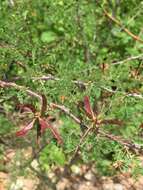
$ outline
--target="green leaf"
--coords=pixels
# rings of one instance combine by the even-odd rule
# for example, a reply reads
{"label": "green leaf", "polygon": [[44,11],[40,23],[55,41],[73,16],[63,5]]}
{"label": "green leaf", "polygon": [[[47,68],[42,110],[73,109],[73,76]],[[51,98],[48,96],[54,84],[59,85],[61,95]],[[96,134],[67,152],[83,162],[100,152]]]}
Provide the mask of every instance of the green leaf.
{"label": "green leaf", "polygon": [[52,161],[53,160],[57,165],[63,166],[65,162],[65,156],[61,149],[54,145],[53,145],[50,157]]}
{"label": "green leaf", "polygon": [[46,43],[50,43],[56,40],[57,38],[57,36],[54,32],[50,31],[46,31],[48,32],[43,32],[41,36],[41,41]]}

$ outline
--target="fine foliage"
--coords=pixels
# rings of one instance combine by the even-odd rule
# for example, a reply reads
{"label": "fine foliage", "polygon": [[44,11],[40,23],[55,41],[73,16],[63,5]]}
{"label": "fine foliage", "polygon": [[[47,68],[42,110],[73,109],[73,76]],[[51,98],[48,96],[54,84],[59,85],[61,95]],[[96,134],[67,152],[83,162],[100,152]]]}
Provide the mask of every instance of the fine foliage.
{"label": "fine foliage", "polygon": [[118,0],[113,1],[79,0],[18,0],[11,4],[10,1],[4,0],[0,2],[0,119],[0,157],[4,156],[5,149],[14,147],[18,153],[22,147],[25,149],[31,146],[35,153],[28,159],[20,158],[22,170],[25,170],[26,166],[30,166],[33,160],[38,160],[38,167],[45,173],[55,167],[63,167],[65,171],[70,172],[73,164],[93,164],[93,168],[103,175],[111,175],[120,172],[131,172],[136,175],[142,172],[139,156],[143,153],[143,84],[143,66],[142,62],[143,56],[142,50],[143,46],[143,34],[142,27],[143,19],[142,15],[143,9],[143,2],[139,0],[122,1]]}

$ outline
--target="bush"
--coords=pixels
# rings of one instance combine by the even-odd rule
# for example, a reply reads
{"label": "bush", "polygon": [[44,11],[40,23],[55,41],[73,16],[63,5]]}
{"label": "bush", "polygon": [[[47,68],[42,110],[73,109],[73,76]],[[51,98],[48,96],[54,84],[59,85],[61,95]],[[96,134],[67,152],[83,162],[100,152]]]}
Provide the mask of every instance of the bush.
{"label": "bush", "polygon": [[[1,147],[7,146],[9,136],[11,141],[16,143],[17,149],[20,143],[22,147],[32,146],[36,151],[36,156],[32,157],[32,160],[36,158],[43,171],[52,169],[55,166],[60,166],[70,169],[72,164],[93,163],[93,166],[102,174],[110,175],[118,172],[132,170],[133,174],[138,174],[142,171],[138,156],[142,151],[143,140],[142,139],[142,125],[143,121],[142,117],[143,97],[142,76],[143,72],[142,67],[142,49],[143,39],[141,27],[142,27],[142,2],[138,0],[124,1],[118,5],[118,1],[111,1],[109,5],[105,0],[98,3],[95,1],[53,0],[33,1],[17,1],[12,8],[7,0],[1,2],[0,21],[0,52],[1,56],[0,63],[0,95],[1,93],[0,122],[1,125],[0,134],[2,141]],[[22,122],[28,127],[33,128],[24,139],[13,136]],[[53,126],[53,121],[56,118],[60,123],[57,130]],[[27,125],[31,120],[33,116],[36,119],[34,125]],[[64,143],[60,145],[56,142],[60,137]],[[45,132],[42,136],[40,131],[43,127]],[[31,161],[23,159],[22,162],[24,164]],[[36,129],[37,135],[38,147],[35,143],[36,139]],[[24,128],[23,135],[28,132]],[[27,111],[34,112],[27,115]],[[47,122],[48,118],[48,125],[42,122]],[[50,128],[51,132],[48,130],[44,128]],[[40,118],[39,123],[37,118]]]}

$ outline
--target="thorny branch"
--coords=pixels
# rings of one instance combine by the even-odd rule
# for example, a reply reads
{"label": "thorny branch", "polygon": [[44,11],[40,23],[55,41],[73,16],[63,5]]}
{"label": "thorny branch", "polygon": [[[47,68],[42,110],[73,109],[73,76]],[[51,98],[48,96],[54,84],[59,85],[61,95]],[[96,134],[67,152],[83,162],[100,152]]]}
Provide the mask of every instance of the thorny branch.
{"label": "thorny branch", "polygon": [[[141,153],[143,153],[143,149],[140,145],[136,144],[133,143],[125,139],[121,139],[120,137],[116,136],[115,136],[111,134],[106,133],[100,129],[98,130],[98,134],[104,137],[117,142],[122,145],[128,147],[128,148],[133,150],[137,150]],[[42,97],[38,94],[27,88],[23,86],[18,85],[14,83],[9,82],[5,82],[0,80],[0,87],[3,88],[13,88],[18,90],[22,90],[26,92],[28,95],[38,98],[42,103]],[[56,103],[51,103],[50,106],[52,108],[61,110],[63,112],[76,122],[78,125],[82,124],[82,123],[79,118],[76,117],[71,111],[71,110],[62,105],[54,104]],[[87,131],[90,131],[90,127],[85,124],[84,125],[87,129],[85,133],[84,133],[82,138],[85,138],[87,135],[88,134]],[[79,149],[77,146],[77,150],[76,148],[75,150],[76,155]],[[80,142],[78,146],[80,146],[82,142]]]}
{"label": "thorny branch", "polygon": [[[121,139],[121,137],[117,136],[107,133],[106,134],[103,130],[99,129],[98,129],[97,133],[102,136],[111,140],[115,141],[124,146],[128,147],[128,148],[133,150],[137,150],[141,153],[143,154],[143,147],[142,149],[141,145],[135,144],[134,143],[129,141],[125,139]],[[64,106],[59,106],[61,105],[54,104],[54,107],[52,102],[51,105],[51,106],[58,109],[60,110],[73,119],[77,124],[81,124],[82,123],[79,118],[78,118],[74,115],[72,113],[69,109]],[[88,133],[92,128],[88,126],[85,124],[84,124],[87,129],[83,135],[81,139],[86,137]],[[78,146],[75,150],[76,154],[77,154],[77,153],[82,142],[80,141],[79,145]]]}

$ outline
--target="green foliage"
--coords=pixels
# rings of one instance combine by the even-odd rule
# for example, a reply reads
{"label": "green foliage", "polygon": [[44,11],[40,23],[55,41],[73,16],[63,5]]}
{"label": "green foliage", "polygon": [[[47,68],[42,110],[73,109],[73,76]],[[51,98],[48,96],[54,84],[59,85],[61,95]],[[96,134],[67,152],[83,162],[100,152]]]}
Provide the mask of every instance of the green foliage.
{"label": "green foliage", "polygon": [[[126,139],[130,139],[135,143],[143,145],[142,134],[142,130],[138,127],[143,121],[142,117],[143,99],[129,96],[125,96],[131,93],[143,94],[142,77],[143,71],[142,58],[125,61],[115,64],[130,57],[136,56],[142,53],[143,44],[135,40],[122,29],[127,28],[133,33],[143,39],[142,24],[143,23],[142,10],[143,3],[139,0],[122,1],[119,6],[117,1],[99,1],[100,5],[95,1],[77,0],[30,0],[16,1],[14,7],[10,7],[8,1],[2,0],[0,5],[0,80],[14,81],[15,77],[19,78],[15,83],[28,87],[34,91],[41,94],[45,94],[49,103],[52,101],[70,108],[74,114],[80,117],[80,113],[77,109],[78,102],[83,100],[84,96],[88,94],[93,104],[95,97],[99,106],[100,114],[102,119],[114,118],[122,120],[126,123],[122,126],[114,126],[109,124],[102,127],[105,131],[116,135],[120,135]],[[110,175],[116,172],[128,169],[135,157],[129,153],[119,144],[94,134],[91,134],[85,141],[81,147],[79,163],[88,163],[93,162],[95,167],[103,174]],[[63,146],[56,145],[53,140],[43,150],[40,155],[40,163],[43,169],[49,169],[52,165],[64,166],[72,155],[82,136],[82,129],[68,118],[59,114],[63,123],[59,127],[64,142]],[[34,104],[39,108],[40,106],[36,99],[27,96],[24,90],[19,91],[10,88],[6,89],[0,89],[0,103],[7,115],[0,114],[0,136],[17,130],[17,126],[11,123],[8,113],[17,113],[15,107],[17,103],[30,103]],[[102,7],[106,8],[112,15],[122,23],[122,27],[120,27],[106,17],[103,11]],[[59,80],[34,80],[32,77],[46,76],[50,74]],[[136,167],[132,168],[134,173],[140,172],[139,163],[136,161]],[[86,87],[80,86],[73,82],[76,80],[85,83]],[[121,167],[113,168],[117,161],[121,161]],[[50,111],[58,117],[58,113]],[[47,137],[51,136],[47,131]],[[30,139],[32,143],[34,138]]]}
{"label": "green foliage", "polygon": [[54,164],[56,164],[58,166],[64,166],[65,162],[65,156],[61,148],[57,147],[56,145],[51,143],[52,144],[47,145],[43,150],[40,156],[39,160],[42,166],[42,168],[47,170],[48,169]]}
{"label": "green foliage", "polygon": [[43,32],[41,36],[41,41],[44,42],[50,43],[51,42],[55,41],[56,37],[55,33],[48,31],[50,32],[46,31],[48,32]]}
{"label": "green foliage", "polygon": [[4,135],[12,131],[13,131],[13,126],[10,121],[9,121],[3,116],[1,116],[0,119],[0,126],[2,126],[4,127],[1,127],[0,134],[0,135]]}

